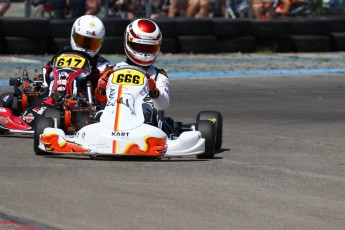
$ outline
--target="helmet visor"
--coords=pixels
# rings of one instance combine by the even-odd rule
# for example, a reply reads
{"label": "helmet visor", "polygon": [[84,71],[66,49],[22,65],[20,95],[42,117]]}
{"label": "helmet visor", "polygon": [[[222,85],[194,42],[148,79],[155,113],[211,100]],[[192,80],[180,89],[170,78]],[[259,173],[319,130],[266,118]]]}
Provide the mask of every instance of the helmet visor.
{"label": "helmet visor", "polygon": [[127,45],[133,50],[137,52],[142,53],[156,54],[160,49],[160,44],[142,44],[129,41],[127,41]]}
{"label": "helmet visor", "polygon": [[97,51],[99,50],[102,44],[103,40],[104,39],[99,39],[87,37],[79,34],[74,30],[72,36],[74,41],[78,47],[86,49],[86,50]]}

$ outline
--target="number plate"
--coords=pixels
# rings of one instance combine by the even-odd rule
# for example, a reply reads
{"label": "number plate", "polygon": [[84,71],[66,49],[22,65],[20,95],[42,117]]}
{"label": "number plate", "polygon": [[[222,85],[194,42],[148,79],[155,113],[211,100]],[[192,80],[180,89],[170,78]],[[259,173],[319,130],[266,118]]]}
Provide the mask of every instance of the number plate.
{"label": "number plate", "polygon": [[143,85],[145,76],[144,74],[136,70],[131,70],[125,69],[127,70],[119,70],[113,73],[112,83],[114,84],[125,85],[132,85],[136,86]]}
{"label": "number plate", "polygon": [[85,58],[78,55],[70,54],[64,54],[56,58],[55,65],[55,67],[64,68],[83,68],[84,64],[85,64],[86,60]]}

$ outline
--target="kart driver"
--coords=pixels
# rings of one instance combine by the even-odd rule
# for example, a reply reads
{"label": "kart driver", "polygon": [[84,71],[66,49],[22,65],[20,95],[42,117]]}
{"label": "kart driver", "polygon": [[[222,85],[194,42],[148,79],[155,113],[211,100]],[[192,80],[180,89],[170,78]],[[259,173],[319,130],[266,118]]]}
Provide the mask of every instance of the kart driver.
{"label": "kart driver", "polygon": [[[34,124],[33,120],[40,116],[47,107],[53,106],[52,101],[51,93],[53,85],[50,80],[55,78],[52,72],[52,62],[59,54],[69,50],[74,50],[86,52],[88,54],[94,59],[97,64],[97,68],[88,76],[90,79],[94,88],[96,88],[101,74],[110,63],[108,60],[101,56],[98,52],[101,48],[102,44],[105,34],[105,28],[101,20],[95,16],[89,15],[84,15],[75,20],[71,30],[71,34],[70,41],[71,47],[65,47],[63,51],[58,52],[45,66],[46,70],[45,76],[47,83],[50,84],[48,95],[41,104],[29,107],[23,114],[23,117],[32,128]],[[26,117],[30,117],[30,119],[26,119]]]}
{"label": "kart driver", "polygon": [[[127,26],[124,36],[124,45],[125,53],[127,58],[125,62],[118,63],[114,66],[109,66],[104,72],[98,82],[98,85],[94,92],[97,102],[104,105],[107,101],[106,92],[106,86],[110,75],[118,68],[127,65],[132,65],[140,67],[145,70],[147,75],[150,76],[148,83],[149,99],[145,104],[148,105],[152,102],[154,107],[158,110],[164,110],[168,108],[170,99],[169,92],[169,80],[167,74],[163,69],[159,69],[154,66],[153,65],[160,51],[162,36],[159,28],[156,23],[148,19],[136,19]],[[143,104],[144,112],[146,109]]]}
{"label": "kart driver", "polygon": [[101,75],[100,75],[110,63],[107,59],[105,59],[102,55],[98,53],[101,48],[105,34],[105,28],[101,20],[95,16],[91,15],[85,15],[76,19],[72,27],[70,39],[70,46],[65,47],[63,50],[54,55],[54,57],[45,65],[46,71],[45,78],[47,83],[49,84],[53,76],[52,73],[52,61],[60,54],[66,51],[70,50],[74,50],[81,51],[85,52],[91,56],[97,64],[97,69],[93,70],[93,71],[89,76],[93,84],[94,88],[97,86],[97,83]]}

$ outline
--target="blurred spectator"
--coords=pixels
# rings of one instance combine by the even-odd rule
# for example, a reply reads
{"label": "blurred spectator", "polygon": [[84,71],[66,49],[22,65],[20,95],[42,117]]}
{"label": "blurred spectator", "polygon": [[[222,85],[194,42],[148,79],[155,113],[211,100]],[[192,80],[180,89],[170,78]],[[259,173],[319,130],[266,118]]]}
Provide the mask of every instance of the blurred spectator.
{"label": "blurred spectator", "polygon": [[150,19],[154,19],[163,17],[167,17],[169,12],[170,4],[170,0],[152,0],[152,4],[151,11]]}
{"label": "blurred spectator", "polygon": [[187,16],[188,0],[170,0],[170,5],[168,13],[169,18],[170,17],[185,17]]}
{"label": "blurred spectator", "polygon": [[227,5],[227,0],[189,0],[187,10],[186,16],[189,17],[194,17],[203,18],[212,17],[210,18],[217,17],[228,17]]}
{"label": "blurred spectator", "polygon": [[189,0],[187,11],[187,17],[197,17],[202,18],[209,17],[209,0]]}
{"label": "blurred spectator", "polygon": [[32,0],[31,2],[35,9],[34,16],[38,15],[39,14],[42,18],[46,16],[44,15],[47,13],[51,19],[53,16],[54,8],[50,1],[46,0]]}
{"label": "blurred spectator", "polygon": [[78,18],[84,15],[85,15],[86,11],[86,0],[66,0],[66,4],[69,8],[70,18]]}
{"label": "blurred spectator", "polygon": [[[51,5],[52,5],[54,14],[54,18],[60,19],[64,19],[66,14],[66,0],[49,0]],[[39,3],[40,1],[38,0],[37,2]],[[42,0],[41,2],[43,2]]]}
{"label": "blurred spectator", "polygon": [[274,15],[274,9],[273,4],[275,3],[271,0],[253,0],[252,11],[253,9],[253,15],[255,19],[273,19]]}
{"label": "blurred spectator", "polygon": [[276,13],[280,16],[287,16],[289,14],[290,10],[290,9],[292,2],[297,2],[294,0],[280,0],[278,5],[275,10]]}
{"label": "blurred spectator", "polygon": [[145,0],[110,0],[109,2],[109,6],[108,15],[120,18],[124,18],[133,19],[139,17],[145,17],[145,13],[146,5]]}
{"label": "blurred spectator", "polygon": [[86,10],[85,14],[88,15],[97,15],[99,12],[101,8],[101,2],[100,2],[97,0],[87,0],[86,3]]}
{"label": "blurred spectator", "polygon": [[209,17],[229,17],[227,7],[227,0],[209,0]]}
{"label": "blurred spectator", "polygon": [[9,9],[11,4],[10,0],[0,0],[0,17],[4,16],[4,15],[8,9]]}

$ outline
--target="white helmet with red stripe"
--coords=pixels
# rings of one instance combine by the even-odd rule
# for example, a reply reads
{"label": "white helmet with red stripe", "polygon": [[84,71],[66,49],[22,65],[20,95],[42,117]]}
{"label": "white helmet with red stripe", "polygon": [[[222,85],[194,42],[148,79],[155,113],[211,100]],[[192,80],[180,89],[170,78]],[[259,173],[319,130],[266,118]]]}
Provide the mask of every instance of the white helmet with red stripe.
{"label": "white helmet with red stripe", "polygon": [[127,26],[124,37],[124,44],[125,52],[128,58],[132,61],[138,65],[143,66],[148,66],[154,63],[160,51],[162,36],[159,28],[156,23],[148,19],[137,19],[132,22]]}
{"label": "white helmet with red stripe", "polygon": [[84,15],[75,20],[71,32],[71,38],[70,42],[73,50],[77,50],[86,52],[92,57],[96,55],[100,49],[102,45],[105,34],[105,28],[102,22],[98,17],[91,15]]}

